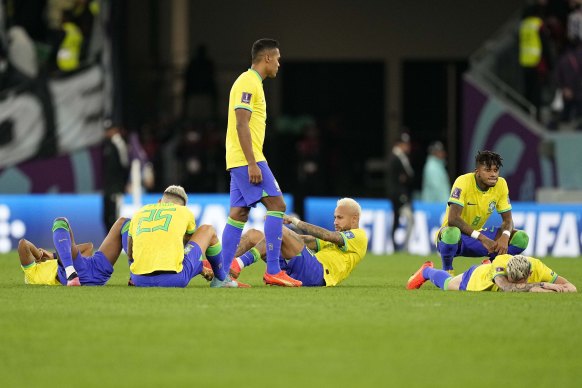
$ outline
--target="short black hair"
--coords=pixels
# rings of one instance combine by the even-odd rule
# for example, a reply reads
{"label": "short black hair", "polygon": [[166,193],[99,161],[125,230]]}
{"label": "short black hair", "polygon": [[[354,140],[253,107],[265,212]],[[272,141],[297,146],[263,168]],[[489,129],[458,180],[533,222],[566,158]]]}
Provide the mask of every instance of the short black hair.
{"label": "short black hair", "polygon": [[478,151],[478,152],[475,158],[476,166],[481,165],[485,165],[488,167],[495,166],[499,168],[503,166],[502,162],[503,158],[498,154],[494,152],[488,150]]}
{"label": "short black hair", "polygon": [[267,38],[263,38],[258,40],[253,43],[251,54],[252,59],[252,63],[256,62],[264,51],[271,50],[279,47],[279,44],[277,40]]}

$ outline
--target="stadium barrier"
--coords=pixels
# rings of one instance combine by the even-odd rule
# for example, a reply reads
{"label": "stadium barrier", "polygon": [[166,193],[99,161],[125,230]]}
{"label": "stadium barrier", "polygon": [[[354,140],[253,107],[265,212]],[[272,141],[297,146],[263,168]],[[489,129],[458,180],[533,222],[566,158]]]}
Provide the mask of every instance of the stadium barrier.
{"label": "stadium barrier", "polygon": [[[51,227],[53,219],[59,216],[66,216],[72,224],[77,242],[91,241],[98,245],[104,238],[104,229],[102,225],[102,204],[100,195],[82,195],[41,194],[37,195],[0,195],[0,253],[16,249],[18,239],[24,237],[43,247],[52,247]],[[541,204],[523,202],[512,204],[515,227],[526,231],[530,238],[529,246],[525,253],[534,256],[576,257],[581,255],[582,245],[582,204]],[[358,199],[362,207],[361,227],[365,229],[369,237],[369,252],[377,254],[389,254],[393,252],[391,237],[392,210],[389,201],[381,199]],[[411,253],[422,255],[434,254],[434,235],[440,226],[445,210],[444,205],[414,202],[414,218],[410,246]],[[212,224],[221,236],[228,215],[229,199],[228,194],[191,194],[189,207],[195,216],[197,224]],[[305,200],[305,221],[333,229],[333,212],[338,198],[311,198]],[[259,206],[251,212],[247,228],[263,229],[265,209]],[[131,216],[135,209],[130,195],[126,195],[121,211],[123,216]],[[142,203],[154,203],[160,198],[160,194],[148,194],[143,196]],[[501,222],[500,216],[494,213],[486,225],[495,225]],[[289,213],[293,211],[293,196],[285,195]],[[404,237],[404,229],[396,232],[397,243]]]}

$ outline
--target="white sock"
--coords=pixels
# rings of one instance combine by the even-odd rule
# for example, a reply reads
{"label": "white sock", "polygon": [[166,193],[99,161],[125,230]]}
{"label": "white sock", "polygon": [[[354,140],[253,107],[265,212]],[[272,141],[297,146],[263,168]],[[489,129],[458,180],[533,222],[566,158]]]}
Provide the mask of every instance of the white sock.
{"label": "white sock", "polygon": [[76,271],[74,267],[73,266],[69,266],[65,268],[66,275],[67,279],[72,275],[70,274],[76,273]]}
{"label": "white sock", "polygon": [[245,267],[244,263],[243,262],[240,258],[241,257],[237,257],[235,258],[239,265],[241,269]]}

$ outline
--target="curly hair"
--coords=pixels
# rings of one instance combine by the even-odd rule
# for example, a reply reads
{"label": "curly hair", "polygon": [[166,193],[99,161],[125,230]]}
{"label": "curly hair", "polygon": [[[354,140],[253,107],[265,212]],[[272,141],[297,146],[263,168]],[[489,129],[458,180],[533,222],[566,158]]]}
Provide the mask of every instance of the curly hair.
{"label": "curly hair", "polygon": [[499,168],[503,166],[502,162],[503,158],[498,154],[492,151],[486,150],[478,151],[478,152],[475,158],[476,166],[485,165],[490,168],[491,166],[495,166]]}

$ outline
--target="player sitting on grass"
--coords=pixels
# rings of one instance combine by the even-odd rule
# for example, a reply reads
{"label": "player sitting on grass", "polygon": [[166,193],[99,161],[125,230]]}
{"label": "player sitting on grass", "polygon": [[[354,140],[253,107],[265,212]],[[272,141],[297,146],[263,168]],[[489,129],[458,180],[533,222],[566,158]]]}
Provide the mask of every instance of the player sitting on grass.
{"label": "player sitting on grass", "polygon": [[74,240],[73,232],[69,222],[66,218],[56,218],[53,224],[53,236],[56,252],[52,253],[38,248],[28,240],[21,239],[18,246],[18,252],[21,265],[25,275],[25,284],[82,286],[83,285],[104,285],[110,278],[113,272],[113,267],[119,256],[123,245],[127,240],[127,235],[129,227],[129,219],[119,218],[111,228],[97,252],[92,255],[93,243],[85,243],[77,245]]}
{"label": "player sitting on grass", "polygon": [[[338,201],[334,214],[334,222],[335,232],[301,221],[295,217],[285,216],[283,221],[287,224],[292,224],[309,235],[300,235],[287,228],[283,228],[280,264],[281,268],[291,277],[301,281],[303,286],[335,286],[348,277],[351,272],[366,254],[368,241],[365,231],[359,228],[359,222],[361,211],[360,205],[354,200],[350,198],[343,198]],[[245,234],[254,233],[253,237],[247,237],[245,241],[252,241],[260,237],[260,241],[252,248],[232,262],[230,269],[231,276],[237,278],[243,268],[252,264],[260,258],[265,261],[267,247],[261,231],[251,230]]]}
{"label": "player sitting on grass", "polygon": [[472,266],[465,272],[453,277],[447,272],[443,270],[434,269],[432,261],[425,262],[418,271],[409,278],[407,285],[407,289],[418,289],[428,280],[443,290],[460,291],[493,291],[516,292],[577,292],[576,287],[563,277],[559,276],[538,259],[521,255],[514,255],[504,254],[497,257],[493,263]]}
{"label": "player sitting on grass", "polygon": [[[479,257],[488,256],[493,260],[497,254],[519,254],[527,248],[529,240],[528,235],[523,231],[514,229],[508,186],[504,178],[499,176],[502,165],[502,159],[499,154],[489,151],[479,151],[475,158],[475,171],[459,176],[455,181],[447,204],[447,208],[443,223],[437,234],[437,248],[442,260],[442,269],[446,270],[453,274],[453,259],[458,256],[471,257]],[[502,225],[483,230],[481,229],[495,209],[502,216]]]}
{"label": "player sitting on grass", "polygon": [[234,288],[243,286],[226,274],[222,266],[222,248],[213,227],[209,225],[201,225],[197,230],[193,214],[186,206],[188,198],[182,186],[169,186],[164,192],[158,203],[147,205],[140,209],[132,219],[128,241],[128,257],[133,261],[130,266],[131,277],[130,282],[134,285],[140,287],[186,287],[191,279],[202,272],[203,266],[200,259],[204,253],[210,262],[215,275],[210,286]]}

